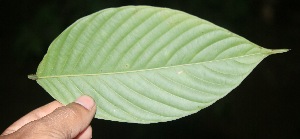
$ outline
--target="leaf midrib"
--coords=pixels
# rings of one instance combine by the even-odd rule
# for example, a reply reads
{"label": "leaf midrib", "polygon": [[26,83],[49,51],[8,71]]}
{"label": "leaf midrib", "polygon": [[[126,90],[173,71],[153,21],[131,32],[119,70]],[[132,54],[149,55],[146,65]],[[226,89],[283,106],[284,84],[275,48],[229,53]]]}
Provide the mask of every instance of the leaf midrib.
{"label": "leaf midrib", "polygon": [[39,77],[37,74],[38,78],[39,79],[56,78],[69,77],[73,77],[90,76],[108,75],[121,74],[132,73],[139,72],[150,71],[164,69],[179,67],[185,66],[198,65],[204,64],[206,63],[217,62],[222,61],[235,59],[240,58],[248,57],[258,55],[268,55],[277,53],[281,53],[280,52],[279,50],[269,50],[269,52],[259,53],[250,54],[246,55],[239,56],[227,58],[215,60],[206,61],[195,63],[181,64],[179,65],[169,66],[154,68],[144,69],[128,71],[112,72],[104,73],[86,74],[71,74],[61,75],[43,76]]}

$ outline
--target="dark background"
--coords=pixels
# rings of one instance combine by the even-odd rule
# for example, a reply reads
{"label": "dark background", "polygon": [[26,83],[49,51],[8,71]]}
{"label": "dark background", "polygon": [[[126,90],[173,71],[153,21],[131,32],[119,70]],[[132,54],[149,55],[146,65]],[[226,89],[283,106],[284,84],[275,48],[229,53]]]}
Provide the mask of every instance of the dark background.
{"label": "dark background", "polygon": [[1,33],[0,40],[1,79],[0,102],[0,132],[26,113],[53,100],[35,81],[27,79],[28,74],[35,73],[38,65],[51,42],[67,27],[79,18],[105,8],[116,7],[127,5],[148,5],[173,8],[184,11],[210,21],[246,38],[259,45],[270,49],[281,48],[293,49],[287,53],[272,55],[259,64],[243,83],[228,95],[211,106],[193,115],[170,122],[146,125],[133,124],[114,122],[96,119],[92,120],[93,132],[93,138],[175,138],[191,137],[198,138],[247,139],[300,139],[300,119],[299,108],[300,104],[299,93],[299,72],[300,68],[299,53],[300,21],[299,2],[284,0],[105,0],[53,0],[49,1],[33,0],[0,0],[1,15],[0,24]]}

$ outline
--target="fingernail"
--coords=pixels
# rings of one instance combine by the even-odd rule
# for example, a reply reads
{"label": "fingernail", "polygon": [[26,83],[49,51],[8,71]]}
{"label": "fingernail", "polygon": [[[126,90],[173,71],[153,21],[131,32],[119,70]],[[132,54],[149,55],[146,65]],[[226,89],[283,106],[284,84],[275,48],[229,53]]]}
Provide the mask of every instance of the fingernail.
{"label": "fingernail", "polygon": [[94,107],[95,103],[93,99],[91,97],[87,96],[82,96],[80,97],[74,102],[81,105],[87,109],[90,110]]}

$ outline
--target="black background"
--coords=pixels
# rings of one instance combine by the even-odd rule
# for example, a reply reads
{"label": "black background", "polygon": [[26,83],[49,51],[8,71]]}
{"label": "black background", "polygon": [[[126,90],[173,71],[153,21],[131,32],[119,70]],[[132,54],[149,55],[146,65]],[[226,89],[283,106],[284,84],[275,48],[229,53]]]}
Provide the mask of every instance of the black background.
{"label": "black background", "polygon": [[259,45],[270,49],[281,48],[288,48],[292,50],[287,53],[272,55],[261,62],[243,82],[228,95],[211,106],[193,115],[170,122],[146,125],[122,123],[96,119],[92,120],[93,138],[175,138],[192,137],[196,138],[249,139],[295,139],[300,137],[300,119],[299,108],[300,104],[299,93],[299,56],[300,19],[299,2],[284,0],[151,0],[64,0],[41,1],[37,0],[9,0],[0,0],[1,15],[0,24],[1,33],[0,40],[1,79],[0,102],[0,132],[26,113],[53,100],[35,81],[27,79],[28,74],[35,73],[38,65],[51,42],[67,27],[79,18],[105,8],[116,7],[127,5],[150,5],[181,10],[212,22],[246,38]]}

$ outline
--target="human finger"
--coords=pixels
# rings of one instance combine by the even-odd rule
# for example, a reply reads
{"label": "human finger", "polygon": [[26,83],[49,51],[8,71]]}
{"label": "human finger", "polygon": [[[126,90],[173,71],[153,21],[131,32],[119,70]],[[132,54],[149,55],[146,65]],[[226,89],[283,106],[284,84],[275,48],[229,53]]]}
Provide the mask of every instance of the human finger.
{"label": "human finger", "polygon": [[69,139],[74,138],[81,133],[84,135],[86,133],[82,132],[89,126],[91,121],[94,116],[96,111],[96,107],[95,103],[92,98],[87,96],[83,96],[79,98],[74,102],[67,105],[68,106],[63,106],[56,109],[51,113],[42,118],[29,123],[24,126],[14,133],[13,137],[19,138],[23,137],[46,138],[65,139],[65,138]]}
{"label": "human finger", "polygon": [[30,122],[41,118],[47,115],[52,112],[57,108],[63,106],[60,102],[56,101],[54,101],[45,105],[34,110],[22,117],[7,128],[1,135],[7,135],[12,133],[16,131],[22,127],[26,124]]}

